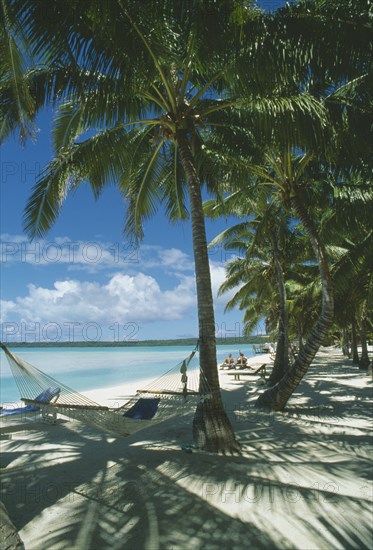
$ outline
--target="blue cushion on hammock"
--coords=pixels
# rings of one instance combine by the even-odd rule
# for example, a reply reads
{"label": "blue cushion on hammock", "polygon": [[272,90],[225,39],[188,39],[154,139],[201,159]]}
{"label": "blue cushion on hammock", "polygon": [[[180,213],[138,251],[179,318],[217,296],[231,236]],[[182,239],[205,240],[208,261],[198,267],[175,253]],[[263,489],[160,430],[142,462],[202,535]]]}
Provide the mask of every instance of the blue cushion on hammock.
{"label": "blue cushion on hammock", "polygon": [[35,401],[43,402],[44,403],[48,403],[55,397],[60,393],[61,389],[58,387],[49,387],[38,395],[35,399]]}
{"label": "blue cushion on hammock", "polygon": [[123,414],[123,416],[128,417],[134,419],[149,419],[153,418],[157,411],[159,402],[160,402],[160,398],[140,398],[128,411]]}

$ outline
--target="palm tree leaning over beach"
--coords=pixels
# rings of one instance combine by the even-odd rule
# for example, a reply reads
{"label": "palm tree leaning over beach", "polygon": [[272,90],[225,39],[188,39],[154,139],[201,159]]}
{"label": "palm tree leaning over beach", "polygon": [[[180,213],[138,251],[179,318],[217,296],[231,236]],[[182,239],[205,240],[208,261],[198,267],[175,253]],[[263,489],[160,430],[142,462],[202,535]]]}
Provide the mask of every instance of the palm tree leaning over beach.
{"label": "palm tree leaning over beach", "polygon": [[[326,236],[331,225],[330,220],[336,221],[333,215],[334,196],[340,194],[352,197],[351,190],[336,172],[335,168],[326,165],[313,161],[312,155],[307,153],[298,157],[292,157],[289,146],[281,155],[277,153],[267,153],[267,165],[252,167],[252,171],[263,184],[270,184],[276,187],[286,209],[293,211],[302,225],[312,247],[319,270],[321,285],[321,310],[317,321],[292,366],[285,372],[283,377],[261,395],[256,403],[256,407],[282,411],[288,400],[306,373],[318,349],[326,340],[334,318],[334,283],[331,271],[331,257],[327,250],[331,235]],[[359,260],[360,278],[355,265],[355,281],[359,280],[360,286],[365,289],[365,295],[362,301],[362,334],[363,360],[364,366],[368,364],[364,335],[365,323],[367,316],[367,308],[371,295],[370,289],[371,281],[371,262],[372,230],[364,232],[360,227],[370,227],[366,223],[366,210],[360,202],[361,216],[355,223],[363,239],[354,250]],[[354,265],[350,254],[347,260],[350,266]],[[350,224],[349,236],[354,235]],[[349,219],[356,219],[350,211]],[[348,223],[348,216],[344,216],[344,222]],[[335,182],[331,189],[330,180]],[[364,199],[369,200],[366,193]],[[355,192],[360,190],[355,188]]]}
{"label": "palm tree leaning over beach", "polygon": [[330,327],[333,321],[334,305],[334,297],[332,281],[325,245],[320,237],[316,226],[310,215],[305,202],[306,187],[313,184],[312,176],[308,172],[309,165],[312,161],[312,156],[305,154],[293,159],[289,147],[282,154],[272,153],[267,154],[267,167],[258,167],[254,169],[258,178],[262,178],[263,183],[272,183],[278,189],[286,209],[292,208],[307,234],[313,249],[319,268],[322,290],[322,297],[321,310],[318,321],[298,355],[293,365],[275,385],[264,392],[257,401],[256,406],[273,410],[282,410],[297,386],[306,373],[312,361],[320,346],[326,338]]}
{"label": "palm tree leaning over beach", "polygon": [[[257,407],[267,408],[273,410],[282,410],[290,397],[307,371],[317,351],[324,340],[333,321],[333,289],[325,246],[322,240],[304,202],[307,189],[313,182],[308,170],[309,166],[312,161],[312,156],[305,154],[293,159],[289,145],[282,154],[274,152],[266,154],[266,163],[262,166],[252,166],[250,171],[257,176],[259,184],[273,187],[273,197],[277,193],[283,205],[288,211],[293,210],[296,216],[303,226],[312,246],[319,268],[322,287],[322,303],[320,315],[317,323],[290,369],[286,363],[284,357],[288,350],[287,341],[287,316],[285,308],[285,288],[282,275],[282,267],[279,257],[278,240],[274,226],[274,220],[271,216],[267,216],[266,233],[271,245],[279,291],[282,313],[281,319],[285,328],[281,331],[283,336],[280,343],[280,353],[282,353],[282,370],[272,380],[274,385],[263,393],[256,403]],[[245,199],[245,191],[240,193],[242,203]],[[274,206],[269,203],[265,205],[269,211]]]}
{"label": "palm tree leaning over beach", "polygon": [[[45,16],[45,2],[36,0],[1,0],[12,7],[15,21],[23,26],[22,39],[29,48],[27,58],[34,62],[25,77],[37,106],[55,101],[58,107],[53,130],[55,157],[41,174],[26,208],[25,227],[31,238],[45,234],[59,214],[64,198],[80,184],[86,180],[97,198],[105,185],[113,182],[118,185],[128,205],[126,229],[128,233],[141,238],[143,220],[151,216],[162,202],[170,219],[184,219],[189,215],[184,200],[189,195],[196,277],[201,369],[213,397],[198,404],[194,422],[194,435],[199,446],[209,451],[232,451],[238,448],[231,425],[224,411],[220,393],[216,359],[215,327],[210,275],[202,203],[202,184],[212,191],[217,189],[219,171],[214,159],[204,151],[204,135],[213,132],[232,137],[238,132],[248,133],[247,125],[260,129],[262,140],[285,140],[294,132],[294,144],[301,148],[308,140],[314,143],[325,122],[323,108],[311,97],[285,82],[292,72],[281,63],[283,46],[274,40],[274,22],[269,33],[266,17],[250,7],[250,3],[235,1],[172,2],[117,0],[106,2],[91,0],[84,2],[51,0],[48,5],[56,11],[52,19]],[[305,140],[295,131],[308,120],[312,129]],[[3,101],[2,112],[8,115],[9,109]],[[19,27],[15,24],[11,27],[16,36]],[[253,81],[246,75],[255,75]]]}

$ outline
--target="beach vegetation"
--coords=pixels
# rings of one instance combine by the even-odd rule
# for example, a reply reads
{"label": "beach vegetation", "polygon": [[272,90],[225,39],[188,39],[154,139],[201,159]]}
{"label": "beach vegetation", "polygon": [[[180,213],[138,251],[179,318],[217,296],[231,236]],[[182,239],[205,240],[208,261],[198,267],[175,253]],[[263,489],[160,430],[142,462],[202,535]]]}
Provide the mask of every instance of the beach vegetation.
{"label": "beach vegetation", "polygon": [[216,217],[228,212],[244,220],[226,230],[213,239],[210,245],[222,244],[226,249],[236,252],[237,256],[226,265],[227,273],[225,282],[221,286],[219,291],[221,295],[233,290],[237,290],[226,306],[227,311],[237,307],[244,312],[243,320],[245,334],[249,336],[259,321],[264,317],[268,328],[272,332],[277,333],[276,349],[273,368],[268,383],[272,385],[282,377],[289,367],[289,357],[288,352],[289,344],[288,329],[287,294],[284,275],[284,269],[290,270],[290,253],[294,258],[296,243],[294,238],[295,232],[291,232],[291,221],[268,186],[260,186],[256,181],[252,187],[245,187],[227,196],[223,201],[211,200],[205,203],[206,215]]}
{"label": "beach vegetation", "polygon": [[[370,36],[369,19],[362,1],[355,8],[348,2],[305,1],[282,9],[276,15],[266,14],[246,0],[195,1],[75,0],[1,0],[4,25],[1,110],[2,139],[18,130],[21,139],[35,135],[33,127],[36,114],[43,106],[54,106],[53,132],[54,157],[39,176],[25,211],[25,230],[31,238],[45,235],[60,214],[65,198],[86,182],[97,199],[106,185],[116,184],[126,205],[125,232],[141,240],[145,221],[161,208],[171,221],[191,219],[195,267],[201,371],[210,389],[209,396],[198,404],[192,428],[197,444],[205,450],[228,452],[240,449],[221,401],[217,366],[214,310],[202,198],[207,194],[222,195],[230,187],[236,190],[235,177],[242,179],[242,166],[250,166],[252,175],[276,186],[286,208],[292,208],[307,233],[319,266],[323,302],[317,325],[299,355],[295,367],[260,399],[272,408],[282,409],[310,364],[320,344],[326,338],[333,319],[333,293],[327,254],[305,202],[305,188],[311,180],[305,174],[315,160],[318,164],[334,153],[334,162],[347,170],[356,161],[368,158],[370,147],[361,137],[369,135],[369,120],[365,115],[370,82],[367,67],[366,39]],[[280,262],[275,224],[267,223],[272,232],[272,252],[278,286],[280,277]]]}

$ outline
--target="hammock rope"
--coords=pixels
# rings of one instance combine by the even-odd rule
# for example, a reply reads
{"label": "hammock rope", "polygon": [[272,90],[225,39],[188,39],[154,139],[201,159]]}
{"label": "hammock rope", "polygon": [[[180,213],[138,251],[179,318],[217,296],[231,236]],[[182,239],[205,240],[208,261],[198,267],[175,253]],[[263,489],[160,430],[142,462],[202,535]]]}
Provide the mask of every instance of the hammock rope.
{"label": "hammock rope", "polygon": [[[0,344],[5,353],[22,400],[28,407],[32,406],[39,407],[44,417],[53,416],[54,420],[57,413],[82,422],[113,434],[126,436],[148,426],[162,421],[173,416],[187,412],[196,399],[207,399],[211,394],[207,382],[200,369],[196,355],[198,348],[198,344],[188,357],[161,376],[142,389],[136,391],[136,395],[128,398],[125,404],[115,409],[103,406],[97,403],[28,363],[10,351],[4,344]],[[54,396],[45,403],[45,395]],[[43,395],[43,401],[37,399],[39,395]]]}

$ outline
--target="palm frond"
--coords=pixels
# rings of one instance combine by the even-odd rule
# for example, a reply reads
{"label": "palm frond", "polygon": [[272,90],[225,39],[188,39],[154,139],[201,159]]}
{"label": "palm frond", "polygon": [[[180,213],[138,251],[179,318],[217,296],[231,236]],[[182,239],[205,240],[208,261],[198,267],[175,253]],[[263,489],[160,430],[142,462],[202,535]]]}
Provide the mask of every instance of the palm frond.
{"label": "palm frond", "polygon": [[59,155],[44,169],[26,206],[24,220],[24,227],[26,232],[30,237],[43,236],[50,229],[59,213],[67,193],[86,180],[88,182],[96,199],[105,185],[118,182],[123,172],[127,160],[126,155],[126,147],[129,141],[129,134],[120,126],[109,131],[102,132],[80,143],[60,151]]}
{"label": "palm frond", "polygon": [[0,93],[1,102],[0,119],[0,142],[3,142],[18,126],[20,130],[20,139],[23,143],[28,136],[35,137],[35,132],[34,118],[36,113],[34,100],[30,92],[25,75],[27,70],[27,64],[25,56],[25,45],[22,39],[22,35],[18,35],[18,42],[14,36],[17,25],[14,24],[14,16],[12,8],[7,0],[2,0],[1,5],[1,12],[3,24],[1,30],[0,51],[1,63],[0,72],[1,76]]}

